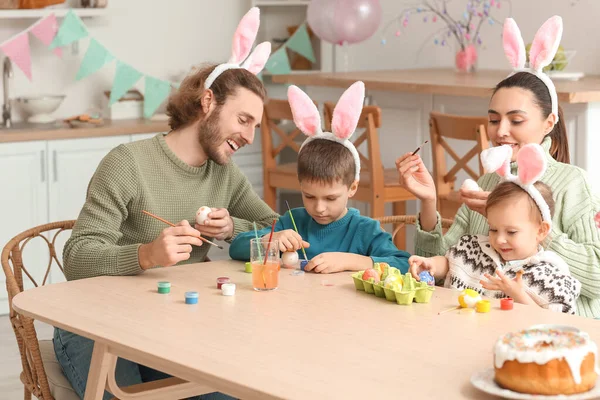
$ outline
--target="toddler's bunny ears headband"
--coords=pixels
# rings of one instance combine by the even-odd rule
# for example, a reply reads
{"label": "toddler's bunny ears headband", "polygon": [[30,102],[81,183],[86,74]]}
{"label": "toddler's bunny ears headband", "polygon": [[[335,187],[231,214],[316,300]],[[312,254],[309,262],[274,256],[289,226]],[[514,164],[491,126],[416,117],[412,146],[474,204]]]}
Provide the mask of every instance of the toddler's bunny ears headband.
{"label": "toddler's bunny ears headband", "polygon": [[525,47],[521,33],[514,19],[508,17],[505,21],[503,29],[503,43],[504,51],[513,69],[512,75],[518,72],[528,72],[538,77],[547,87],[550,94],[552,105],[552,112],[555,116],[555,123],[558,122],[558,106],[556,90],[552,80],[541,70],[551,63],[558,49],[562,34],[563,28],[562,18],[558,16],[553,16],[542,25],[537,32],[532,43],[529,53],[529,68],[525,67],[526,60]]}
{"label": "toddler's bunny ears headband", "polygon": [[270,55],[271,50],[271,46],[270,42],[264,42],[257,45],[251,55],[250,53],[252,46],[256,39],[260,23],[260,10],[256,7],[252,7],[244,16],[239,23],[233,38],[232,55],[227,63],[218,65],[210,74],[206,80],[204,86],[205,89],[209,89],[217,78],[224,72],[230,69],[237,69],[242,68],[247,70],[257,75],[264,67]]}
{"label": "toddler's bunny ears headband", "polygon": [[549,207],[540,193],[534,185],[543,175],[547,167],[547,163],[543,148],[538,144],[527,144],[520,149],[517,155],[518,172],[516,177],[510,171],[510,167],[512,152],[511,146],[505,145],[497,147],[493,147],[482,151],[481,156],[482,164],[486,172],[495,172],[502,177],[504,181],[509,181],[518,185],[530,195],[537,205],[541,213],[543,220],[547,222],[552,226],[552,220]]}
{"label": "toddler's bunny ears headband", "polygon": [[364,101],[365,91],[364,82],[358,81],[353,84],[343,93],[334,109],[332,120],[332,132],[323,132],[321,128],[321,121],[319,111],[309,96],[296,86],[290,86],[288,90],[288,98],[291,108],[295,125],[309,138],[303,142],[300,151],[308,143],[315,139],[325,139],[339,143],[349,149],[353,156],[355,163],[355,180],[360,181],[360,158],[358,152],[353,144],[349,139],[356,129],[362,110]]}

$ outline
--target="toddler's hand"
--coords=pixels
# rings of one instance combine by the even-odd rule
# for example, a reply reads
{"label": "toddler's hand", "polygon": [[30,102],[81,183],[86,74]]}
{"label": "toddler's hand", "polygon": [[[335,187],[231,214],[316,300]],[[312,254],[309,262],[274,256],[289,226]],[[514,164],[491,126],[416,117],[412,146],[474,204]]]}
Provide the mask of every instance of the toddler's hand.
{"label": "toddler's hand", "polygon": [[418,281],[420,281],[419,274],[424,271],[428,271],[432,276],[435,276],[435,267],[431,262],[429,258],[417,256],[411,256],[408,261],[409,265],[409,271],[414,278]]}
{"label": "toddler's hand", "polygon": [[[281,252],[296,251],[301,249],[303,245],[305,249],[311,246],[308,242],[302,240],[301,236],[292,229],[285,230],[273,233],[272,240],[279,240],[279,247]],[[263,240],[268,241],[270,234],[266,234],[268,235],[263,236]]]}

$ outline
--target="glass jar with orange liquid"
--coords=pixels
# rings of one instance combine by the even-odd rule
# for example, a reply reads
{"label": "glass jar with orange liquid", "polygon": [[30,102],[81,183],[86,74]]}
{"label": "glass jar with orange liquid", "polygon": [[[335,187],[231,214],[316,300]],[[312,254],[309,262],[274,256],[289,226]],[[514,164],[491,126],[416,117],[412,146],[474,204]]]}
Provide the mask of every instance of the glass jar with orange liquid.
{"label": "glass jar with orange liquid", "polygon": [[267,291],[277,289],[278,285],[280,266],[280,253],[278,240],[273,240],[269,243],[266,239],[251,239],[250,244],[251,248],[250,255],[251,253],[252,275],[252,281],[254,290],[261,291]]}

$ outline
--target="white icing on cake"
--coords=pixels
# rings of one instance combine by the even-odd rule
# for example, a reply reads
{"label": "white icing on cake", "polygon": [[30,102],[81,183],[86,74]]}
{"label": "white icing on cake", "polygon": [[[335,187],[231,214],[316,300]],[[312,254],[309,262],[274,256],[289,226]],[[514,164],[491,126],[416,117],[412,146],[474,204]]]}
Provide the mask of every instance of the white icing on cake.
{"label": "white icing on cake", "polygon": [[[554,359],[564,359],[569,366],[573,378],[576,384],[580,384],[582,380],[581,375],[581,365],[588,353],[594,353],[595,363],[598,363],[597,352],[597,346],[585,332],[571,332],[548,329],[530,329],[514,333],[509,333],[500,338],[495,344],[495,368],[501,368],[505,361],[517,361],[521,363],[529,363],[534,362],[539,365],[543,365]],[[595,365],[595,372],[599,371],[597,365]]]}

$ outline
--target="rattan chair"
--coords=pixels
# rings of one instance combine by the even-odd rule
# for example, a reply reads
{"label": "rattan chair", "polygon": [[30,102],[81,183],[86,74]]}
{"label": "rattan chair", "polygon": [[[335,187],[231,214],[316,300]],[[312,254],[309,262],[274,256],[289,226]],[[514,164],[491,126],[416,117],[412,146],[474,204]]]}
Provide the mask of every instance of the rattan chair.
{"label": "rattan chair", "polygon": [[[15,334],[20,353],[23,370],[19,376],[24,386],[24,399],[31,399],[31,395],[44,400],[64,400],[79,399],[64,375],[55,357],[52,340],[38,341],[33,319],[21,315],[12,309],[13,297],[24,290],[24,279],[29,279],[35,287],[42,286],[47,283],[52,268],[54,264],[64,273],[61,263],[57,257],[56,250],[56,241],[60,234],[71,229],[76,221],[70,220],[41,225],[28,230],[14,237],[4,248],[1,254],[1,264],[6,277],[6,282],[10,311],[10,321]],[[23,252],[26,246],[31,240],[38,238],[47,244],[49,252],[49,260],[41,282],[37,282],[23,263]]]}
{"label": "rattan chair", "polygon": [[[416,225],[416,215],[399,215],[397,216],[390,216],[375,218],[374,219],[380,223],[383,230],[383,225],[388,224],[393,224],[394,228],[392,235],[392,240],[400,229],[404,228],[405,225]],[[442,223],[442,229],[445,231],[450,228],[454,220],[442,218],[441,225]]]}

